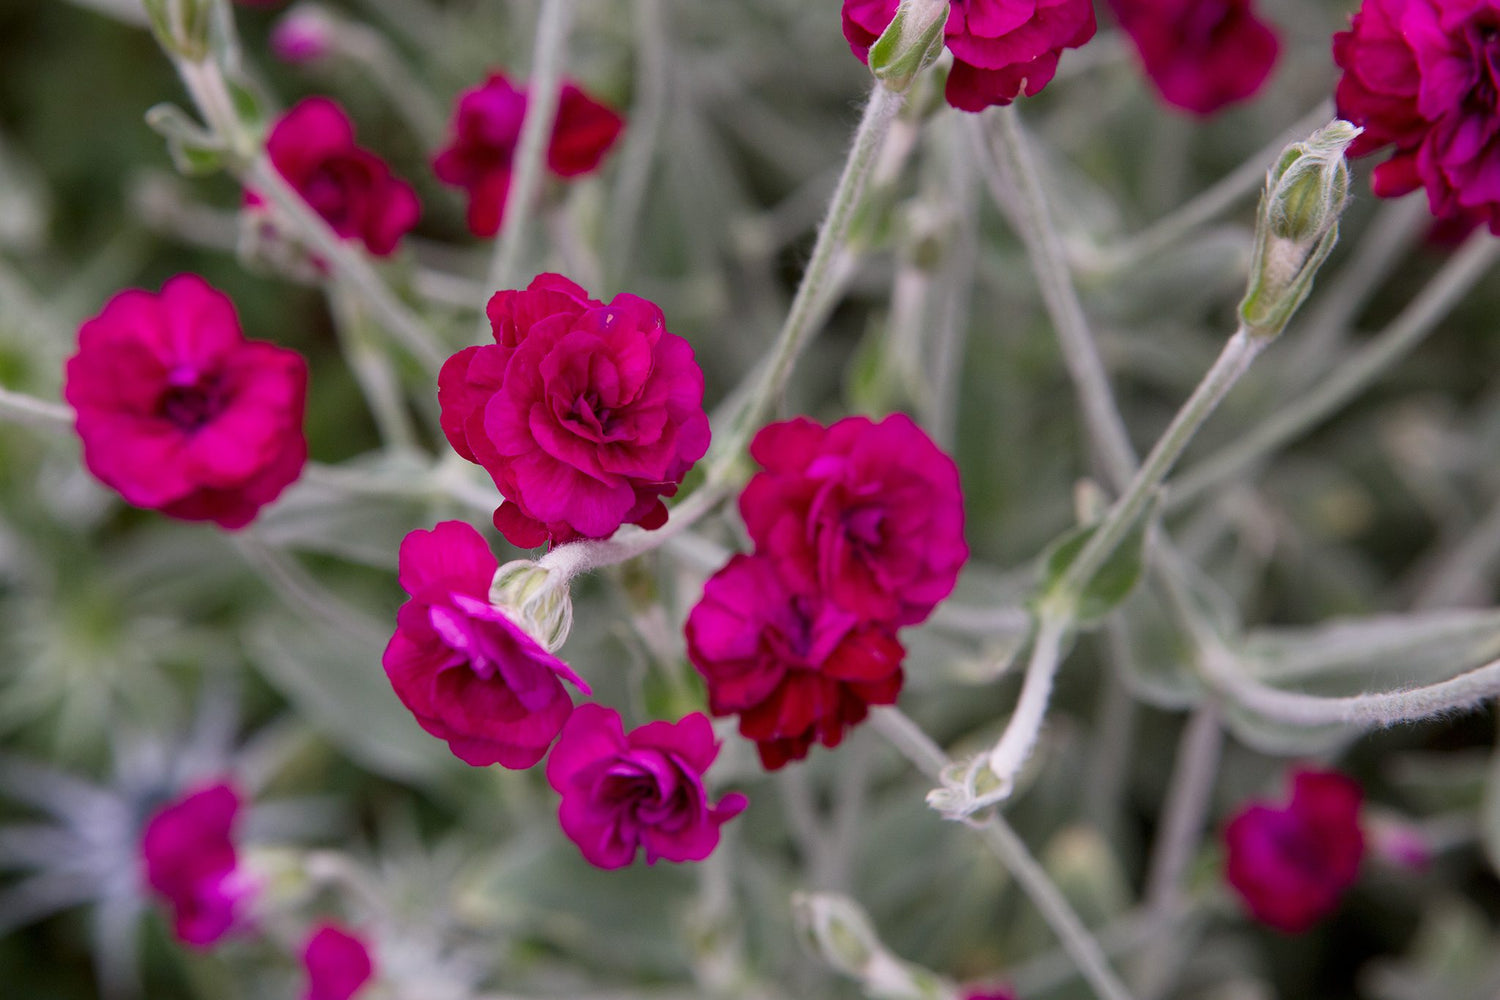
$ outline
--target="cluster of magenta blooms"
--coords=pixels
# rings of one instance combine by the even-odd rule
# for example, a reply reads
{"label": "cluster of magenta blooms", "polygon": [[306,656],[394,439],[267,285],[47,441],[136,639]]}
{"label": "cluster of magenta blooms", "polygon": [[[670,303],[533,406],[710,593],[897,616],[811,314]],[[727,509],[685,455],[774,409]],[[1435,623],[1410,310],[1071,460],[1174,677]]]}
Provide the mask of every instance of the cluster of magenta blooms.
{"label": "cluster of magenta blooms", "polygon": [[[920,623],[952,589],[967,555],[958,469],[909,418],[896,414],[878,422],[854,417],[826,427],[804,418],[766,426],[750,445],[759,466],[738,504],[753,546],[713,575],[685,625],[688,656],[705,680],[710,713],[734,717],[769,771],[806,756],[814,742],[833,748],[873,705],[893,704],[903,683],[900,629]],[[544,759],[564,831],[593,865],[702,860],[717,847],[720,826],[748,805],[738,792],[711,802],[703,778],[720,749],[705,714],[625,729],[618,711],[595,703],[574,707],[568,685],[588,696],[588,684],[489,599],[498,560],[473,526],[447,521],[405,538],[398,575],[408,597],[382,661],[395,692],[420,724],[468,764],[528,768]],[[502,496],[494,527],[520,548],[608,537],[624,524],[661,527],[669,499],[710,444],[702,375],[688,341],[671,333],[654,303],[625,293],[604,304],[564,277],[546,273],[522,290],[498,291],[487,308],[495,342],[456,353],[439,374],[442,431],[458,454],[488,471]],[[231,301],[196,276],[178,276],[156,293],[125,290],[82,326],[64,385],[89,470],[134,505],[237,530],[297,479],[305,462],[306,363],[292,350],[244,338]],[[1395,151],[1373,174],[1376,194],[1391,197],[1424,187],[1434,214],[1450,224],[1500,233],[1500,0],[1367,0],[1334,42],[1340,115],[1365,129],[1351,152]],[[1297,771],[1287,803],[1250,802],[1226,826],[1227,878],[1255,917],[1286,932],[1301,931],[1333,910],[1356,877],[1364,850],[1358,785],[1334,772]],[[1276,63],[1278,37],[1245,0],[1109,0],[1164,101],[1206,115],[1258,91]],[[337,234],[389,255],[421,214],[415,192],[358,143],[350,119],[331,99],[310,98],[283,115],[266,138],[270,161]],[[241,799],[229,782],[192,791],[152,816],[142,838],[144,880],[171,910],[179,938],[202,947],[245,925],[256,887],[237,862],[234,829]],[[1039,92],[1052,78],[1062,51],[1085,44],[1096,30],[1091,0],[953,0],[944,34],[954,60],[945,91],[952,106],[973,112]],[[448,146],[433,157],[435,175],[468,194],[468,228],[492,236],[502,220],[527,94],[497,72],[458,98]],[[570,82],[564,87],[546,162],[563,179],[595,170],[621,131],[621,117]],[[312,929],[305,950],[309,1000],[348,1000],[374,972],[367,947],[356,935],[329,923]],[[844,0],[843,32],[861,60],[895,13],[898,0]],[[309,55],[317,40],[283,38],[283,50]]]}

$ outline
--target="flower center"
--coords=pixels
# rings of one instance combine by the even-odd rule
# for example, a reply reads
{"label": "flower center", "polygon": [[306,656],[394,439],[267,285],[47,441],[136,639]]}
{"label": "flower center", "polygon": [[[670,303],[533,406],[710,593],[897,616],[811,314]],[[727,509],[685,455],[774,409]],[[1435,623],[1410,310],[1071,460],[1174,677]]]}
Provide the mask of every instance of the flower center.
{"label": "flower center", "polygon": [[854,508],[846,512],[843,519],[843,524],[846,535],[855,546],[865,550],[878,548],[884,540],[883,527],[886,512],[878,505],[867,505]]}
{"label": "flower center", "polygon": [[159,400],[157,414],[184,432],[194,432],[209,422],[224,408],[220,381],[217,376],[203,376],[196,373],[188,373],[185,377],[175,373],[169,378],[169,387]]}
{"label": "flower center", "polygon": [[1476,62],[1477,76],[1476,82],[1469,95],[1469,102],[1487,113],[1494,113],[1500,106],[1500,19],[1493,14],[1486,14],[1476,19],[1472,25],[1470,38]]}

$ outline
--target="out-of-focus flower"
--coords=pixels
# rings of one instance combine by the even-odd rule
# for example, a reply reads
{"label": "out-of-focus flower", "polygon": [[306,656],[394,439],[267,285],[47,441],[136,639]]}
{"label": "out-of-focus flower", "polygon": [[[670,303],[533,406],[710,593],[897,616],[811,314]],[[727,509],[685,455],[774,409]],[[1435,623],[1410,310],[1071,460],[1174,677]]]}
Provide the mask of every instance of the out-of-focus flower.
{"label": "out-of-focus flower", "polygon": [[234,787],[222,782],[190,793],[156,811],[145,825],[141,850],[147,884],[172,908],[174,932],[181,941],[196,947],[209,947],[244,922],[247,904],[254,892],[254,882],[239,868],[233,833],[241,802]]}
{"label": "out-of-focus flower", "polygon": [[242,527],[299,475],[308,455],[303,426],[306,391],[306,364],[296,352],[264,342],[245,341],[231,301],[194,274],[169,278],[158,296],[140,289],[121,292],[79,330],[79,350],[67,361],[64,397],[74,409],[85,464],[98,479],[118,491],[128,502],[186,520],[210,520],[229,530]]}
{"label": "out-of-focus flower", "polygon": [[989,988],[974,988],[970,987],[961,993],[961,1000],[1017,1000],[1016,995],[1008,990]]}
{"label": "out-of-focus flower", "polygon": [[[993,105],[1008,105],[1021,94],[1036,96],[1053,78],[1062,50],[1081,46],[1091,38],[1097,28],[1091,0],[953,0],[945,29],[946,45],[955,58],[944,92],[950,106],[975,113]],[[899,0],[844,0],[842,17],[844,34],[855,56],[868,62],[870,47],[896,16]]]}
{"label": "out-of-focus flower", "polygon": [[1211,115],[1225,106],[1255,95],[1269,77],[1279,54],[1278,34],[1255,14],[1250,0],[1110,0],[1111,8],[1139,54],[1148,76],[1166,103],[1202,115]]}
{"label": "out-of-focus flower", "polygon": [[[460,94],[451,128],[452,140],[433,160],[434,172],[442,182],[465,189],[469,197],[467,220],[471,232],[480,237],[494,236],[500,226],[510,183],[511,168],[527,105],[527,91],[516,88],[504,74],[491,72],[484,84]],[[572,83],[565,83],[560,93],[556,119],[547,152],[548,168],[557,176],[567,178],[593,171],[618,137],[623,125],[621,117]]]}
{"label": "out-of-focus flower", "polygon": [[1463,218],[1488,225],[1491,232],[1500,235],[1500,4],[1493,0],[1366,0],[1352,17],[1351,29],[1333,36],[1333,59],[1344,72],[1336,91],[1338,115],[1366,129],[1349,150],[1356,157],[1394,146],[1392,157],[1375,168],[1371,184],[1377,197],[1398,197],[1424,187],[1432,213],[1441,218]]}
{"label": "out-of-focus flower", "polygon": [[708,857],[719,843],[719,827],[742,811],[749,801],[742,794],[730,793],[711,806],[702,779],[719,751],[708,718],[696,712],[673,724],[658,720],[624,734],[619,713],[597,704],[579,706],[567,723],[547,762],[547,780],[562,797],[558,815],[563,831],[576,843],[589,863],[608,870],[631,864],[644,846],[648,865],[660,859],[677,862],[698,861]]}
{"label": "out-of-focus flower", "polygon": [[406,535],[399,553],[399,581],[411,598],[399,609],[395,633],[384,651],[383,666],[398,697],[427,732],[446,741],[455,755],[474,767],[498,763],[513,770],[530,767],[541,759],[574,708],[562,679],[589,693],[589,688],[565,663],[550,654],[503,610],[490,604],[488,594],[499,564],[479,533],[467,523],[449,521]]}
{"label": "out-of-focus flower", "polygon": [[1244,900],[1253,917],[1286,933],[1302,932],[1335,909],[1343,893],[1356,881],[1365,846],[1359,823],[1362,792],[1357,782],[1340,773],[1302,770],[1294,773],[1291,800],[1281,806],[1259,801],[1248,803],[1235,814],[1225,830],[1227,879]]}
{"label": "out-of-focus flower", "polygon": [[273,54],[282,61],[296,64],[313,62],[325,57],[331,50],[337,25],[330,13],[320,5],[305,3],[291,9],[277,21],[270,34],[269,45]]}
{"label": "out-of-focus flower", "polygon": [[302,1000],[351,1000],[373,976],[374,966],[366,944],[359,938],[333,923],[323,923],[318,926],[307,940],[302,953],[302,962],[308,977],[308,984]]}
{"label": "out-of-focus flower", "polygon": [[[266,139],[267,157],[287,181],[342,239],[359,239],[374,256],[390,255],[403,235],[416,225],[421,207],[412,187],[393,175],[386,163],[373,153],[356,145],[354,127],[343,109],[330,98],[314,97],[301,101],[277,120]],[[260,195],[247,191],[247,202],[259,205]]]}
{"label": "out-of-focus flower", "polygon": [[673,495],[686,472],[707,450],[711,431],[702,408],[703,377],[688,341],[667,331],[661,310],[649,301],[624,293],[605,305],[559,274],[542,274],[524,291],[500,291],[489,301],[488,313],[496,344],[466,348],[446,361],[438,377],[442,427],[456,452],[488,470],[505,500],[495,513],[495,526],[520,548],[610,535],[626,522],[656,528],[667,519],[661,497]]}
{"label": "out-of-focus flower", "polygon": [[752,477],[740,498],[740,510],[758,552],[775,560],[782,575],[798,592],[824,595],[860,618],[909,625],[921,622],[952,589],[969,552],[963,537],[963,501],[957,467],[907,416],[897,413],[876,424],[865,417],[845,418],[826,428],[805,418],[769,425],[751,443],[750,454],[767,470]]}
{"label": "out-of-focus flower", "polygon": [[772,559],[738,554],[706,583],[702,598],[685,623],[689,657],[707,682],[710,710],[719,717],[739,713],[741,734],[756,742],[763,765],[771,771],[805,755],[815,741],[832,748],[840,743],[847,728],[865,719],[870,705],[894,704],[901,688],[903,649],[889,623],[865,621],[819,594],[798,594],[782,580]]}

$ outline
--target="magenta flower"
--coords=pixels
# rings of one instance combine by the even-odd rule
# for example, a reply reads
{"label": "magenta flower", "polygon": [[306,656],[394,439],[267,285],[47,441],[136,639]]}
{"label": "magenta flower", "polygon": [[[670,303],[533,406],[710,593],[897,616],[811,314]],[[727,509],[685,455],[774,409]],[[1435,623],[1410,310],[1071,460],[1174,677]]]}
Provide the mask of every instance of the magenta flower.
{"label": "magenta flower", "polygon": [[[465,189],[469,197],[467,220],[470,231],[480,237],[493,236],[500,228],[509,187],[512,164],[526,108],[527,95],[500,73],[492,73],[483,84],[460,95],[452,127],[452,142],[433,159],[434,172],[442,182]],[[547,152],[548,168],[557,176],[567,178],[593,171],[619,135],[624,122],[613,110],[593,99],[573,83],[565,83],[560,94],[556,119]]]}
{"label": "magenta flower", "polygon": [[1254,95],[1267,80],[1280,52],[1277,33],[1255,15],[1250,0],[1110,0],[1110,6],[1139,54],[1148,76],[1166,103],[1202,115],[1211,115],[1225,106]]}
{"label": "magenta flower", "polygon": [[73,408],[84,462],[92,474],[132,504],[186,520],[210,520],[229,530],[242,527],[298,477],[308,454],[303,428],[307,376],[305,362],[296,352],[264,342],[245,341],[231,301],[194,274],[169,278],[158,296],[139,289],[119,293],[79,329],[79,349],[67,362],[63,396]]}
{"label": "magenta flower", "polygon": [[300,6],[291,10],[279,19],[272,29],[269,39],[270,50],[279,60],[294,64],[309,63],[324,58],[331,50],[333,41],[332,34],[335,29],[327,14],[315,7]]}
{"label": "magenta flower", "polygon": [[175,936],[194,947],[208,947],[244,922],[247,905],[254,892],[253,882],[239,869],[233,834],[241,800],[233,786],[223,782],[189,793],[156,811],[145,825],[141,848],[146,882],[172,909]]}
{"label": "magenta flower", "polygon": [[709,856],[718,844],[720,826],[743,811],[749,801],[740,793],[730,793],[711,806],[702,779],[719,750],[707,717],[696,712],[675,723],[656,721],[624,734],[618,711],[595,704],[585,704],[573,712],[549,758],[546,770],[548,782],[562,797],[558,815],[563,830],[591,864],[604,869],[621,868],[634,862],[639,848],[645,848],[648,865],[662,858],[674,862],[700,861]]}
{"label": "magenta flower", "polygon": [[1239,893],[1255,918],[1283,932],[1302,932],[1335,909],[1342,894],[1355,882],[1365,845],[1358,818],[1363,793],[1357,783],[1340,773],[1302,770],[1294,773],[1291,801],[1283,807],[1257,801],[1247,804],[1232,818],[1225,831],[1227,880]]}
{"label": "magenta flower", "polygon": [[318,926],[306,942],[302,954],[302,962],[308,977],[308,985],[302,1000],[351,1000],[373,976],[374,966],[367,947],[360,938],[331,923],[323,923]]}
{"label": "magenta flower", "polygon": [[1366,155],[1392,145],[1393,156],[1375,168],[1371,184],[1377,197],[1399,197],[1422,187],[1434,216],[1487,224],[1491,232],[1500,235],[1500,0],[1365,0],[1346,31],[1333,36],[1333,60],[1345,71],[1336,91],[1337,114],[1366,130],[1350,147],[1350,156]]}
{"label": "magenta flower", "polygon": [[[1008,105],[1022,93],[1034,97],[1053,79],[1062,50],[1080,47],[1094,35],[1096,24],[1091,0],[953,0],[945,28],[946,44],[955,59],[944,92],[949,105],[976,113],[991,105]],[[856,57],[867,63],[869,48],[894,18],[900,0],[844,0],[842,14],[844,35]]]}
{"label": "magenta flower", "polygon": [[740,510],[759,554],[771,557],[790,586],[803,593],[824,595],[859,618],[905,625],[921,622],[952,589],[969,553],[963,535],[963,501],[957,467],[907,416],[897,413],[876,424],[863,417],[846,418],[826,428],[805,418],[770,425],[759,432],[750,446],[751,455],[767,470],[752,477],[740,498]]}
{"label": "magenta flower", "polygon": [[805,756],[814,741],[832,748],[840,743],[847,728],[865,719],[870,705],[894,704],[902,685],[903,649],[889,623],[866,621],[817,594],[799,594],[783,581],[773,560],[762,556],[737,555],[706,583],[703,597],[690,613],[685,627],[689,658],[706,680],[710,710],[719,717],[739,713],[741,734],[756,742],[763,765],[770,771]]}
{"label": "magenta flower", "polygon": [[489,302],[488,313],[496,344],[465,349],[447,360],[438,377],[442,427],[456,452],[488,470],[505,500],[493,517],[496,526],[513,544],[525,548],[575,539],[607,537],[626,522],[656,528],[667,518],[661,497],[673,495],[686,472],[708,449],[709,425],[702,408],[703,378],[689,343],[666,330],[661,310],[644,299],[622,293],[605,306],[560,274],[543,274],[524,291],[499,291]]}
{"label": "magenta flower", "polygon": [[474,767],[498,763],[513,770],[530,767],[541,759],[574,708],[561,680],[567,680],[588,695],[590,688],[564,663],[549,653],[502,610],[489,604],[488,594],[498,563],[480,534],[467,523],[449,521],[406,535],[399,553],[399,581],[411,598],[399,609],[396,630],[384,652],[382,663],[398,697],[427,732],[447,742],[453,754]]}
{"label": "magenta flower", "polygon": [[[356,145],[353,125],[341,107],[329,98],[315,97],[301,101],[274,123],[265,143],[270,162],[342,239],[359,239],[374,256],[391,255],[402,236],[416,224],[421,208],[413,188],[392,174],[385,162],[371,152]],[[253,192],[247,192],[247,202],[257,204],[261,199]]]}
{"label": "magenta flower", "polygon": [[962,1000],[1017,1000],[1016,995],[1009,990],[990,988],[971,988],[961,993]]}

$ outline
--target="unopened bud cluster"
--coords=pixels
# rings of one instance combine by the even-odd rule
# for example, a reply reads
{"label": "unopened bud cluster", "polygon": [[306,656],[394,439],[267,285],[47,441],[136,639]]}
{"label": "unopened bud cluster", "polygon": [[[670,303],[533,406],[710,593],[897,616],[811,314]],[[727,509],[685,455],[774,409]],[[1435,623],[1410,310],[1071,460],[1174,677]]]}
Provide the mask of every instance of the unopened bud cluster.
{"label": "unopened bud cluster", "polygon": [[549,652],[554,652],[564,644],[571,630],[573,619],[571,596],[566,584],[558,585],[550,571],[529,560],[516,560],[500,566],[494,576],[489,595],[490,603],[504,612]]}

